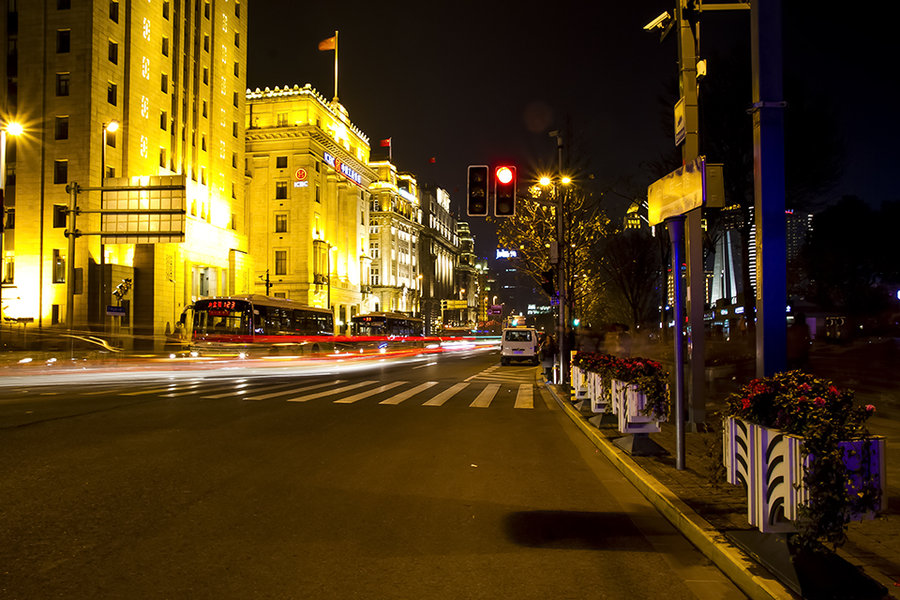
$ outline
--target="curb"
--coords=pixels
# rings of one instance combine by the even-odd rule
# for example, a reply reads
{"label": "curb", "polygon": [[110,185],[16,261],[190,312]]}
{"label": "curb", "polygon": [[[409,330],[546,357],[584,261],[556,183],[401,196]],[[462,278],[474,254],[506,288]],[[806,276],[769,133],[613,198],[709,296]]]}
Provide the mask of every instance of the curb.
{"label": "curb", "polygon": [[647,499],[652,505],[704,555],[716,565],[741,591],[754,600],[792,600],[798,597],[738,548],[729,542],[722,533],[717,530],[667,488],[646,472],[623,451],[613,445],[588,424],[569,402],[561,400],[551,385],[545,383],[545,387],[563,410],[575,424],[603,454]]}

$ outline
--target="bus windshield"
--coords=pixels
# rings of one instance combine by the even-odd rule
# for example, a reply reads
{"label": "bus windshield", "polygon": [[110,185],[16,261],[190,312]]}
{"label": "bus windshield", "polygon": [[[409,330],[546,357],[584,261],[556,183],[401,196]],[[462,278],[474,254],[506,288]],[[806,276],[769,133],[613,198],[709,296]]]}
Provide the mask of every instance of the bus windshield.
{"label": "bus windshield", "polygon": [[222,299],[197,300],[194,306],[193,335],[251,335],[250,325],[251,317],[250,303],[244,300]]}

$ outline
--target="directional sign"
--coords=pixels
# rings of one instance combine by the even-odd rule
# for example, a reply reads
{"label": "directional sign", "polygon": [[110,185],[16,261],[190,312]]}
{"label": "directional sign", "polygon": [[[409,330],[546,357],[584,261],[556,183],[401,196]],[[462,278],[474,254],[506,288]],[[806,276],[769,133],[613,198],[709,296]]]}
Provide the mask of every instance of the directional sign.
{"label": "directional sign", "polygon": [[724,203],[724,186],[722,164],[707,164],[705,157],[701,156],[653,183],[648,188],[648,220],[650,225],[656,225],[668,218],[684,214],[691,210],[702,206],[711,207],[721,207]]}

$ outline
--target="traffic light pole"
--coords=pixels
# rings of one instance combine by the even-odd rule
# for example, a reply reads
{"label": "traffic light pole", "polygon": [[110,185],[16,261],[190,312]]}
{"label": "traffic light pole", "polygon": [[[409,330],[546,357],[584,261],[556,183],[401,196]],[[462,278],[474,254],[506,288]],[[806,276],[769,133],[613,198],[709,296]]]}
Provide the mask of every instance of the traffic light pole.
{"label": "traffic light pole", "polygon": [[568,379],[568,355],[570,350],[568,341],[567,300],[566,254],[564,208],[565,210],[564,196],[560,193],[562,173],[563,149],[562,137],[558,131],[550,133],[555,135],[557,143],[558,159],[558,165],[557,182],[555,187],[557,204],[556,208],[557,224],[558,285],[559,299],[558,339],[560,374],[559,382],[564,384]]}

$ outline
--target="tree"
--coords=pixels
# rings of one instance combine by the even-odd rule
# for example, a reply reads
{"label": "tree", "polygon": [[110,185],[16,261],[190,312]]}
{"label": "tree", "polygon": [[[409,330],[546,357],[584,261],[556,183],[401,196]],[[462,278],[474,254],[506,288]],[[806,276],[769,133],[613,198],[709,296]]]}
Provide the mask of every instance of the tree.
{"label": "tree", "polygon": [[646,229],[626,229],[604,239],[601,244],[601,253],[600,268],[607,290],[608,307],[610,320],[627,324],[634,330],[657,319],[657,304],[660,300],[658,292],[660,280],[659,276],[662,265],[659,244]]}

